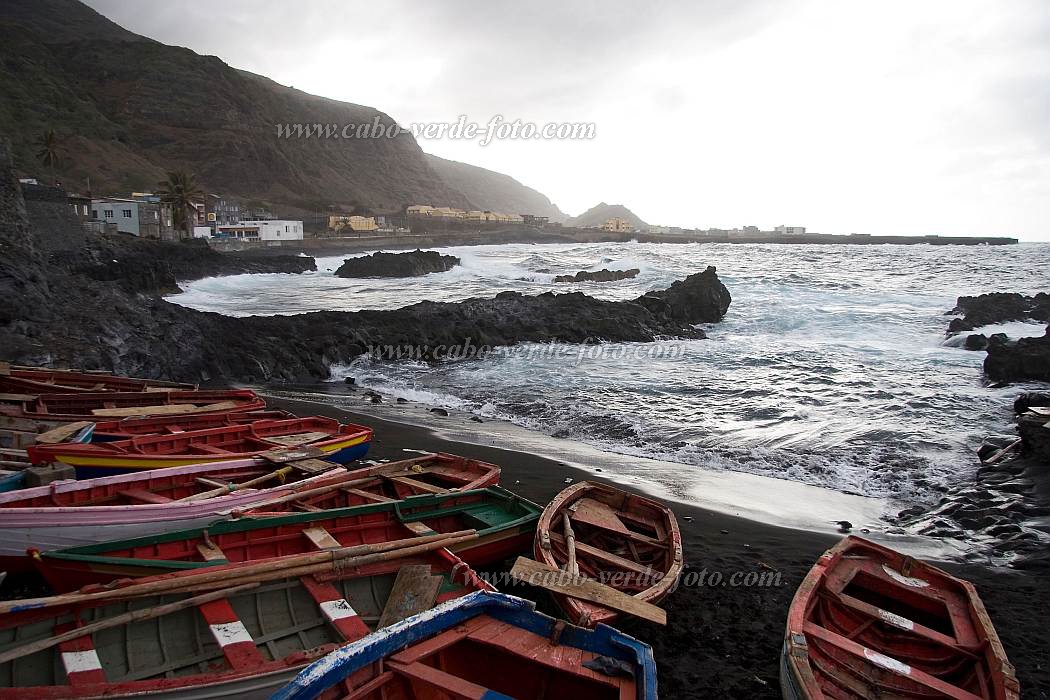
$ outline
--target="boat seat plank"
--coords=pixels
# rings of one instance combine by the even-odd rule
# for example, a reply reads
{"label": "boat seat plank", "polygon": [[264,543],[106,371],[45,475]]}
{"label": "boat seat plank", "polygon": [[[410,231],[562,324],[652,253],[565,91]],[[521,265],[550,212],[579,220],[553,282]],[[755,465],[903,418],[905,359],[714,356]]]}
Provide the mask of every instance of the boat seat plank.
{"label": "boat seat plank", "polygon": [[[106,682],[107,680],[99,658],[93,644],[92,638],[90,634],[61,642],[57,648],[70,686],[75,686]],[[56,636],[74,629],[75,625],[71,623],[65,623],[54,626],[53,632]]]}
{"label": "boat seat plank", "polygon": [[400,663],[409,664],[432,655],[456,643],[483,628],[492,620],[486,616],[479,616],[468,620],[453,628],[443,631],[435,636],[415,644],[392,655],[389,660]]}
{"label": "boat seat plank", "polygon": [[340,591],[329,582],[320,582],[313,576],[304,576],[301,583],[318,605],[323,615],[348,643],[368,635],[371,631],[349,601],[345,599]]}
{"label": "boat seat plank", "polygon": [[514,700],[510,697],[422,663],[402,664],[395,662],[388,662],[387,667],[396,674],[402,675],[417,683],[439,690],[442,694],[434,697],[446,697],[458,700]]}
{"label": "boat seat plank", "polygon": [[38,397],[34,395],[11,393],[0,393],[0,402],[17,403],[27,403],[35,401]]}
{"label": "boat seat plank", "polygon": [[953,700],[981,700],[978,696],[913,667],[901,661],[880,653],[812,622],[806,622],[803,630],[805,634],[828,643],[836,648],[859,658],[885,671],[908,678],[918,684],[936,691]]}
{"label": "boat seat plank", "polygon": [[128,500],[149,504],[164,504],[173,502],[173,499],[142,489],[125,489],[117,493]]}
{"label": "boat seat plank", "polygon": [[205,561],[227,561],[227,558],[221,549],[215,543],[198,543],[196,546],[198,552]]}
{"label": "boat seat plank", "polygon": [[355,495],[370,501],[379,503],[384,502],[391,502],[397,500],[381,494],[372,493],[361,489],[346,487],[341,489],[343,491],[349,494]]}
{"label": "boat seat plank", "polygon": [[224,657],[231,668],[235,670],[247,670],[256,669],[265,664],[265,659],[256,646],[255,642],[227,599],[221,599],[199,605],[198,609],[209,626],[212,636],[221,649]]}
{"label": "boat seat plank", "polygon": [[393,587],[381,615],[377,629],[385,628],[410,616],[429,609],[435,605],[443,577],[432,575],[430,565],[406,565],[401,567],[395,579]]}
{"label": "boat seat plank", "polygon": [[630,534],[630,530],[625,526],[611,506],[591,498],[581,498],[568,508],[572,519],[581,523],[624,534]]}
{"label": "boat seat plank", "polygon": [[840,593],[835,596],[841,604],[874,619],[880,620],[885,623],[942,645],[976,659],[976,649],[968,648],[960,643],[954,638],[908,619],[867,603],[847,594]]}
{"label": "boat seat plank", "polygon": [[402,524],[413,533],[417,535],[429,535],[434,534],[434,530],[423,523],[419,522],[403,522]]}
{"label": "boat seat plank", "polygon": [[409,487],[415,490],[435,494],[443,494],[448,493],[448,489],[441,487],[432,485],[406,476],[399,476],[395,477],[390,477],[391,480]]}
{"label": "boat seat plank", "polygon": [[[599,562],[621,568],[638,574],[651,573],[652,569],[630,560],[578,541],[575,546],[578,555],[585,555]],[[554,532],[549,533],[553,541],[565,547],[565,539],[561,534]]]}
{"label": "boat seat plank", "polygon": [[315,526],[302,529],[302,533],[317,549],[322,550],[340,548],[341,544],[322,526]]}
{"label": "boat seat plank", "polygon": [[261,438],[266,441],[289,447],[304,445],[333,437],[330,433],[324,432],[306,432],[279,436],[269,436]]}

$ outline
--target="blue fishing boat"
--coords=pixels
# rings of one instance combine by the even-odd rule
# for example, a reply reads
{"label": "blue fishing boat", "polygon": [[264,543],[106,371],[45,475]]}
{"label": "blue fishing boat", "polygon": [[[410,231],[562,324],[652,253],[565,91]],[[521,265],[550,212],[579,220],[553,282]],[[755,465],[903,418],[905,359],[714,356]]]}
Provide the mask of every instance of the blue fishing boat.
{"label": "blue fishing boat", "polygon": [[491,700],[545,698],[652,700],[658,697],[655,664],[650,646],[603,624],[592,630],[582,629],[537,612],[533,602],[494,592],[476,592],[395,623],[341,648],[307,667],[288,685],[273,695],[270,700],[311,700],[315,698],[353,697],[357,700],[376,700],[389,697],[410,698],[453,697]]}

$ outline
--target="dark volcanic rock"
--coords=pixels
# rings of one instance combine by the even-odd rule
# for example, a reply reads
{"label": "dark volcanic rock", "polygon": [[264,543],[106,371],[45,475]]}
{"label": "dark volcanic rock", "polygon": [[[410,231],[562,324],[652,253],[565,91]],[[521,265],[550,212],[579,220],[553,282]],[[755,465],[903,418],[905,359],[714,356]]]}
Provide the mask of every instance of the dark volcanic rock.
{"label": "dark volcanic rock", "polygon": [[634,278],[640,273],[639,269],[620,270],[612,271],[605,269],[593,272],[587,271],[581,271],[574,275],[559,275],[554,278],[554,282],[559,283],[588,282],[604,282],[615,281]]}
{"label": "dark volcanic rock", "polygon": [[989,342],[988,337],[983,334],[969,334],[966,339],[963,346],[967,350],[976,351],[985,350],[987,347]]}
{"label": "dark volcanic rock", "polygon": [[994,336],[990,339],[987,356],[984,363],[984,372],[992,381],[1008,382],[1033,381],[1050,381],[1050,325],[1043,337],[1021,338],[1015,341],[997,342]]}
{"label": "dark volcanic rock", "polygon": [[[168,303],[156,295],[177,280],[274,264],[274,258],[233,259],[190,244],[164,244],[148,240],[89,236],[87,244],[52,245],[50,263],[33,249],[36,221],[26,221],[20,190],[0,178],[0,243],[6,256],[0,259],[0,284],[8,293],[0,297],[0,358],[29,364],[78,366],[148,377],[242,381],[303,380],[329,377],[329,367],[365,353],[430,360],[477,356],[479,348],[530,342],[596,343],[603,341],[651,342],[661,337],[705,338],[697,324],[721,320],[731,299],[712,267],[634,301],[602,301],[580,293],[528,296],[508,291],[487,299],[471,299],[455,303],[425,302],[390,311],[322,312],[290,316],[235,318],[199,312]],[[292,264],[312,264],[312,260],[296,258]]]}
{"label": "dark volcanic rock", "polygon": [[436,272],[446,272],[461,263],[456,256],[442,255],[435,251],[417,250],[408,252],[398,253],[378,252],[368,256],[347,259],[335,272],[337,276],[345,278],[395,277],[414,277]]}
{"label": "dark volcanic rock", "polygon": [[1050,321],[1050,294],[1040,293],[1033,296],[1026,296],[1016,293],[989,293],[976,296],[963,296],[958,298],[956,307],[948,314],[961,314],[963,318],[955,318],[949,323],[948,335],[969,331],[982,326],[1013,321],[1029,320]]}

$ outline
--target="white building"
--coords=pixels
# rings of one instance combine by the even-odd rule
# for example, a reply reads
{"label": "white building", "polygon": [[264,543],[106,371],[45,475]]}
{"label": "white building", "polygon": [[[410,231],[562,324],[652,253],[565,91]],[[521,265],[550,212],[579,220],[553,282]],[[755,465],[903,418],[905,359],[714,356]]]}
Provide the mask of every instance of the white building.
{"label": "white building", "polygon": [[218,226],[216,237],[249,240],[266,241],[303,240],[303,222],[288,220],[246,220],[235,224]]}
{"label": "white building", "polygon": [[774,228],[775,233],[783,235],[803,235],[807,232],[805,227],[789,226],[781,225]]}

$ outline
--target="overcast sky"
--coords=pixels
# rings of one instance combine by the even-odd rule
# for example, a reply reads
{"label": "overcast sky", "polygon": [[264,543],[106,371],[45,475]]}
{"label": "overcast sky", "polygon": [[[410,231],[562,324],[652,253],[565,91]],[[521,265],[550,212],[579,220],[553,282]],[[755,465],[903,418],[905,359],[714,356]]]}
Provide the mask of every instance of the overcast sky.
{"label": "overcast sky", "polygon": [[311,93],[379,108],[402,123],[456,120],[461,114],[484,125],[495,115],[537,123],[594,122],[594,140],[512,141],[420,140],[425,151],[507,173],[547,195],[571,215],[602,201],[625,204],[650,223],[698,227],[801,225],[820,232],[982,234],[1050,241],[1050,3],[1045,0],[878,0],[683,0],[679,2],[349,2],[342,0],[138,0],[86,0],[97,10],[132,31],[206,54]]}

